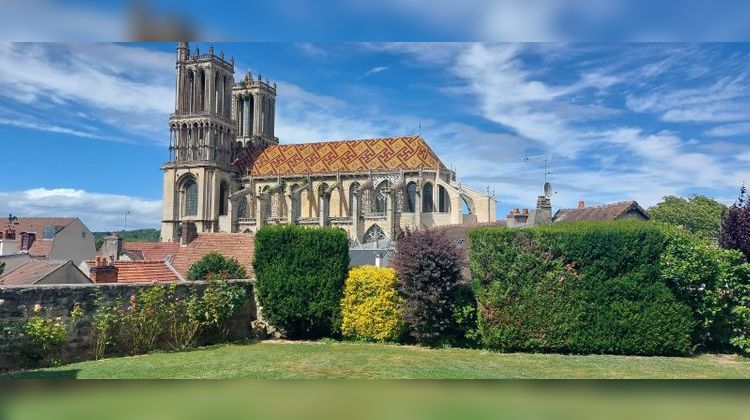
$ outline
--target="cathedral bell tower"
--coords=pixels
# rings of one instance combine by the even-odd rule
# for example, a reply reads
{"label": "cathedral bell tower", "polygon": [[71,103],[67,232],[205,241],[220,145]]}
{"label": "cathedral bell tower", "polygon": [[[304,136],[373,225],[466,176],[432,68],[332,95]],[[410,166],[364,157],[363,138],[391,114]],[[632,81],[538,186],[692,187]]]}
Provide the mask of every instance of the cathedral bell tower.
{"label": "cathedral bell tower", "polygon": [[166,242],[180,241],[181,226],[192,223],[198,232],[232,231],[229,211],[229,194],[237,189],[236,173],[231,163],[236,149],[235,140],[236,131],[232,116],[234,62],[224,60],[223,53],[215,55],[212,46],[205,55],[197,49],[191,53],[187,42],[180,42],[177,48],[175,112],[170,115],[169,159],[162,167],[164,174],[164,206],[162,222],[161,239]]}
{"label": "cathedral bell tower", "polygon": [[264,81],[260,75],[255,79],[249,71],[242,80],[233,87],[233,118],[237,135],[237,141],[241,143],[243,147],[259,147],[278,144],[278,138],[274,136],[275,117],[276,84],[271,85],[268,80]]}

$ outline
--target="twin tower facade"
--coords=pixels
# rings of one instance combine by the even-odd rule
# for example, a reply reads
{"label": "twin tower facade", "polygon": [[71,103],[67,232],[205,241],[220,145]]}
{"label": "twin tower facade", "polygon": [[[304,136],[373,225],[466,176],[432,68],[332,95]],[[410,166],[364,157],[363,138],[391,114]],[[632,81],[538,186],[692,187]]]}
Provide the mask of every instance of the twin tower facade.
{"label": "twin tower facade", "polygon": [[162,224],[162,241],[175,241],[179,239],[181,223],[190,221],[199,232],[231,231],[231,226],[219,226],[220,216],[229,216],[229,194],[237,189],[238,175],[234,162],[240,150],[253,147],[259,148],[279,143],[274,134],[276,87],[248,72],[242,82],[234,83],[234,62],[225,60],[222,54],[216,55],[211,46],[205,55],[197,49],[191,52],[187,42],[180,42],[177,48],[175,112],[170,115],[169,126],[170,137],[168,162],[163,165],[164,177],[164,202]]}
{"label": "twin tower facade", "polygon": [[167,242],[188,242],[195,234],[216,232],[253,233],[266,224],[290,224],[339,227],[347,231],[353,242],[366,242],[395,237],[403,229],[495,221],[495,194],[478,192],[456,181],[456,172],[446,167],[421,136],[411,136],[280,145],[274,134],[275,125],[276,85],[247,73],[239,83],[234,82],[234,62],[214,53],[211,47],[204,55],[197,49],[191,52],[186,42],[177,46],[175,111],[169,118],[169,159],[162,167],[164,174],[161,240]]}

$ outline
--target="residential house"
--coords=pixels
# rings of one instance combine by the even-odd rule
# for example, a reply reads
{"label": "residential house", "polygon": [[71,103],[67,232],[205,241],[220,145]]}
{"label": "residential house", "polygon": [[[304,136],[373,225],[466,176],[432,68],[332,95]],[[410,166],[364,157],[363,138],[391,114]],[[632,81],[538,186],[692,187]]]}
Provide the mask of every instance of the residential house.
{"label": "residential house", "polygon": [[59,284],[86,284],[92,282],[71,260],[63,261],[43,259],[35,259],[31,258],[23,264],[14,268],[9,271],[4,271],[0,279],[0,287],[25,286]]}
{"label": "residential house", "polygon": [[[24,253],[33,258],[38,258],[61,261],[72,261],[77,266],[96,255],[95,242],[92,232],[77,218],[47,217],[23,217],[10,222],[8,226],[17,244],[17,252]],[[9,236],[7,231],[4,236]]]}

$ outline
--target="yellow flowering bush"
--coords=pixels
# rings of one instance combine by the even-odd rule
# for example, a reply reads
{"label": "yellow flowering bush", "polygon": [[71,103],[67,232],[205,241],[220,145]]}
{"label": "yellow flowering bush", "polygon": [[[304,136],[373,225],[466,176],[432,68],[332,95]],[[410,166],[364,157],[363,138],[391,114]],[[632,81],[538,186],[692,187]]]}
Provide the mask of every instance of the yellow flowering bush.
{"label": "yellow flowering bush", "polygon": [[401,305],[401,299],[396,290],[396,271],[390,268],[380,268],[372,266],[362,266],[351,269],[345,283],[344,294],[341,304],[342,320],[341,331],[344,337],[357,340],[376,341],[395,341],[399,339],[404,329],[403,316]]}

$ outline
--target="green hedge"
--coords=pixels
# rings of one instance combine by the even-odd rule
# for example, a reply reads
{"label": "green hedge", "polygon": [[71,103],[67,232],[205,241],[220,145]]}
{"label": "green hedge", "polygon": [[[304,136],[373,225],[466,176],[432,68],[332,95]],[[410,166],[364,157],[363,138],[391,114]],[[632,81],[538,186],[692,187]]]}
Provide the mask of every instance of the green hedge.
{"label": "green hedge", "polygon": [[270,324],[285,331],[289,338],[318,338],[336,334],[340,326],[340,304],[349,263],[349,240],[345,231],[335,228],[305,228],[292,225],[265,226],[256,233],[254,265],[257,293],[263,316]]}
{"label": "green hedge", "polygon": [[478,307],[479,331],[484,347],[506,351],[523,351],[665,355],[690,354],[694,348],[691,338],[694,322],[689,306],[680,301],[661,277],[660,258],[666,248],[668,236],[659,225],[635,221],[563,224],[531,229],[483,228],[469,232],[471,243],[470,266]]}

